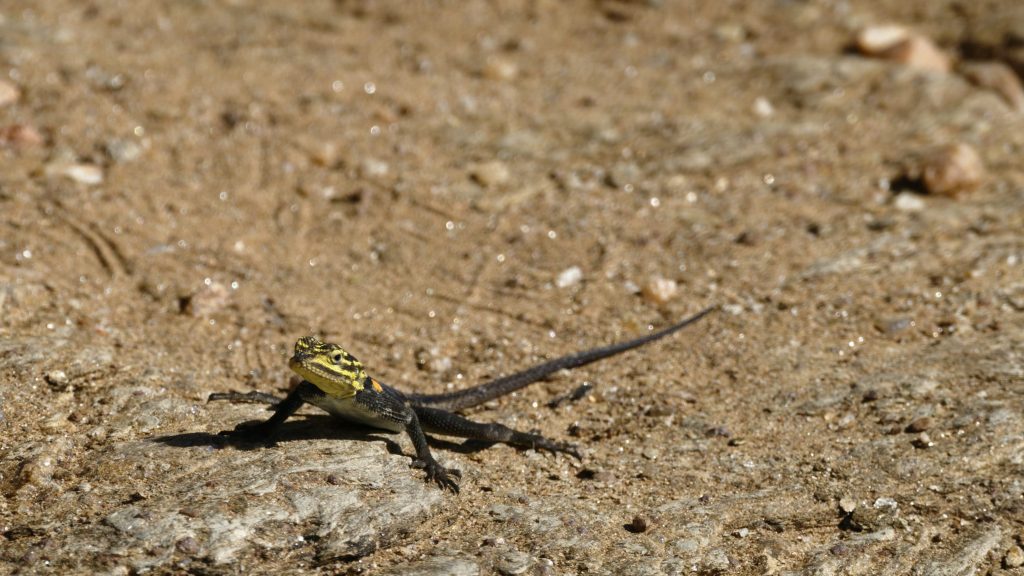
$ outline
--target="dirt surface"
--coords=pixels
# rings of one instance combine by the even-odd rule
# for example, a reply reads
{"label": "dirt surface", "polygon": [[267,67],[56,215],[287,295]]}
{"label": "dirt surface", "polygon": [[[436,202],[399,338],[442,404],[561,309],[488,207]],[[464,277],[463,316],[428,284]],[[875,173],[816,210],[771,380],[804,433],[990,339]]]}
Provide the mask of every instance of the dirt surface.
{"label": "dirt surface", "polygon": [[[255,1],[95,2],[6,0],[0,11],[0,573],[272,572],[435,574],[999,574],[1020,571],[1024,533],[1024,115],[1003,92],[961,72],[968,63],[1000,62],[1024,74],[1024,9],[1018,1],[520,2]],[[408,439],[339,424],[306,408],[273,448],[243,450],[218,441],[215,432],[267,414],[258,406],[205,402],[210,392],[259,390],[283,394],[293,383],[285,362],[295,338],[316,333],[346,346],[380,380],[417,392],[465,387],[551,357],[643,333],[712,304],[722,310],[667,341],[551,379],[470,414],[580,444],[584,461],[503,446],[434,445],[439,460],[463,470],[462,494],[444,494],[409,467]],[[950,72],[925,71],[852,52],[856,31],[880,22],[910,25],[955,61]],[[951,195],[928,194],[922,170],[936,149],[957,143],[975,150],[986,170],[980,186]],[[546,405],[586,380],[596,391],[577,403]]]}

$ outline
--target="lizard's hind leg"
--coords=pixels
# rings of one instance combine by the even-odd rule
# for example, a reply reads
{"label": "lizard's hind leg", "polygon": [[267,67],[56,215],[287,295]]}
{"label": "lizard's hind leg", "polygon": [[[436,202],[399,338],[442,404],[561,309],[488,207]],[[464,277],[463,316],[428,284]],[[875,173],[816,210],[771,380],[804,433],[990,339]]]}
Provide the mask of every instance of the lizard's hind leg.
{"label": "lizard's hind leg", "polygon": [[575,445],[549,439],[541,435],[518,431],[498,423],[487,423],[475,422],[454,413],[439,409],[419,406],[413,406],[424,431],[445,435],[494,442],[500,442],[521,447],[565,453],[581,461],[581,455]]}

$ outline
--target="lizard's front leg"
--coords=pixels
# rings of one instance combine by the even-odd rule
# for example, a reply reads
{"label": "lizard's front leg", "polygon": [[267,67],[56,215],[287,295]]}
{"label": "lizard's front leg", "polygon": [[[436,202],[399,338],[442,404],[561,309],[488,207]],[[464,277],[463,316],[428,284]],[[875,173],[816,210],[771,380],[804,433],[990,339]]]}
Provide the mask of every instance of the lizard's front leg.
{"label": "lizard's front leg", "polygon": [[230,437],[235,440],[273,444],[273,436],[279,426],[299,409],[307,400],[310,394],[317,390],[313,384],[303,381],[283,400],[277,403],[274,414],[266,420],[257,424],[241,423],[232,430],[221,431],[218,435]]}

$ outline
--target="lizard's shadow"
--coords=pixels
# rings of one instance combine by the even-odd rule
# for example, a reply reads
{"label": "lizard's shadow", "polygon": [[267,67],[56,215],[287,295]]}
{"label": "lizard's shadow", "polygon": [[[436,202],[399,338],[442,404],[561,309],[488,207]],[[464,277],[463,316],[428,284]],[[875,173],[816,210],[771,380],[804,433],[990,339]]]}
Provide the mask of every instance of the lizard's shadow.
{"label": "lizard's shadow", "polygon": [[[338,419],[329,415],[314,414],[292,419],[282,423],[276,430],[271,444],[243,440],[206,432],[190,432],[154,437],[151,441],[178,448],[202,446],[221,448],[230,446],[242,450],[251,450],[265,448],[288,442],[313,440],[317,439],[358,441],[367,442],[383,442],[387,451],[392,454],[410,456],[402,451],[401,445],[390,437],[399,434]],[[491,442],[475,440],[467,440],[461,443],[436,438],[428,435],[429,445],[450,451],[465,454],[477,452],[495,444]],[[251,422],[258,423],[258,419]]]}

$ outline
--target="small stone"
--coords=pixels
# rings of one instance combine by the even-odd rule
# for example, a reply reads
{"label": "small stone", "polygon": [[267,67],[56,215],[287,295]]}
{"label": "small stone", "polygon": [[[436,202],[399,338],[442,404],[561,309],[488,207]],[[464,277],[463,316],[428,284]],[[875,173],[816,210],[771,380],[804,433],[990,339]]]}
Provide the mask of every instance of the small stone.
{"label": "small stone", "polygon": [[138,143],[130,139],[124,139],[116,138],[107,142],[106,147],[107,154],[115,163],[124,163],[131,162],[138,159],[142,155],[143,149]]}
{"label": "small stone", "polygon": [[518,67],[515,63],[503,58],[494,57],[488,59],[482,70],[483,77],[493,80],[499,80],[506,81],[514,79],[518,76],[519,71]]}
{"label": "small stone", "polygon": [[507,165],[503,162],[495,160],[478,164],[472,167],[470,171],[470,175],[472,179],[483,186],[490,188],[500,186],[505,184],[510,180],[511,174]]}
{"label": "small stone", "polygon": [[894,510],[898,508],[898,503],[895,499],[888,497],[878,497],[872,506],[876,509],[886,509]]}
{"label": "small stone", "polygon": [[951,68],[950,59],[929,39],[923,36],[914,35],[899,43],[882,56],[885,58],[912,68],[943,73],[949,72]]}
{"label": "small stone", "polygon": [[497,562],[495,567],[499,573],[508,576],[514,576],[525,573],[532,564],[532,559],[530,555],[519,551],[511,550],[501,555]]}
{"label": "small stone", "polygon": [[69,378],[63,370],[54,370],[47,373],[44,378],[50,384],[56,387],[61,388],[65,387],[69,382]]}
{"label": "small stone", "polygon": [[1001,97],[1013,110],[1024,111],[1024,87],[1020,79],[1010,66],[1002,62],[993,61],[991,62],[980,62],[964,64],[960,69],[964,77],[973,84],[981,88],[993,91]]}
{"label": "small stone", "polygon": [[889,335],[894,335],[903,332],[914,325],[914,322],[909,318],[899,317],[897,318],[889,318],[880,320],[876,322],[876,328]]}
{"label": "small stone", "polygon": [[655,448],[647,448],[642,451],[642,456],[649,460],[657,460],[660,455],[660,451]]}
{"label": "small stone", "polygon": [[738,538],[744,538],[748,536],[749,534],[749,529],[747,528],[742,528],[734,532],[734,535]]}
{"label": "small stone", "polygon": [[618,188],[622,188],[639,183],[643,176],[641,170],[637,164],[633,162],[618,162],[608,171],[607,178],[608,185]]}
{"label": "small stone", "polygon": [[774,113],[774,108],[770,101],[763,97],[759,97],[754,100],[753,110],[756,115],[760,117],[765,118],[772,116]]}
{"label": "small stone", "polygon": [[926,160],[923,171],[923,183],[930,194],[952,196],[962,191],[970,190],[980,185],[984,179],[985,169],[979,156],[973,148],[965,144],[959,143],[945,147],[934,153]]}
{"label": "small stone", "polygon": [[0,129],[0,145],[19,147],[37,146],[43,143],[43,136],[34,126],[22,124],[13,124]]}
{"label": "small stone", "polygon": [[916,448],[923,449],[931,448],[934,444],[931,439],[929,435],[925,432],[921,432],[918,436],[912,443]]}
{"label": "small stone", "polygon": [[861,53],[871,56],[877,56],[906,40],[910,35],[910,31],[905,27],[893,24],[869,26],[859,31],[855,39],[855,44]]}
{"label": "small stone", "polygon": [[14,85],[4,80],[0,80],[0,108],[14,104],[19,100],[21,93],[19,89]]}
{"label": "small stone", "polygon": [[847,514],[852,513],[857,507],[857,501],[853,497],[847,496],[843,496],[839,502],[839,506],[841,511]]}
{"label": "small stone", "polygon": [[218,282],[212,281],[205,284],[204,287],[186,299],[185,302],[184,310],[195,317],[204,317],[212,315],[224,308],[229,303],[231,292],[226,286]]}
{"label": "small stone", "polygon": [[556,286],[559,288],[567,288],[578,284],[582,281],[583,275],[582,270],[577,266],[573,266],[562,271],[556,279]]}
{"label": "small stone", "polygon": [[1019,546],[1012,546],[1007,551],[1003,559],[1003,564],[1005,568],[1016,568],[1024,565],[1024,550]]}
{"label": "small stone", "polygon": [[388,175],[390,168],[389,164],[386,162],[371,158],[367,158],[362,161],[359,166],[359,174],[361,178],[370,179],[381,178]]}
{"label": "small stone", "polygon": [[914,420],[906,427],[905,431],[909,433],[919,433],[927,430],[933,426],[933,419],[929,416],[924,416]]}
{"label": "small stone", "polygon": [[175,545],[178,550],[179,551],[185,554],[193,556],[199,553],[200,547],[197,541],[193,537],[189,536],[181,539]]}
{"label": "small stone", "polygon": [[648,531],[648,523],[646,519],[638,515],[633,518],[630,523],[626,524],[625,527],[626,530],[632,533],[642,533]]}
{"label": "small stone", "polygon": [[865,55],[890,60],[916,69],[947,72],[951,69],[950,59],[930,39],[898,25],[869,26],[859,32],[855,41],[858,49]]}
{"label": "small stone", "polygon": [[61,171],[62,175],[74,181],[87,185],[96,185],[102,183],[104,179],[104,175],[102,169],[98,166],[90,164],[72,164],[64,167]]}
{"label": "small stone", "polygon": [[650,302],[660,305],[664,304],[671,300],[678,292],[678,283],[674,280],[668,279],[658,276],[649,279],[642,289],[643,296]]}
{"label": "small stone", "polygon": [[924,210],[926,205],[924,200],[915,194],[908,192],[900,192],[895,198],[894,205],[897,210],[910,213],[920,212]]}
{"label": "small stone", "polygon": [[332,142],[321,142],[310,146],[309,155],[310,160],[315,164],[320,166],[331,167],[337,165],[339,158],[339,150],[337,145]]}

